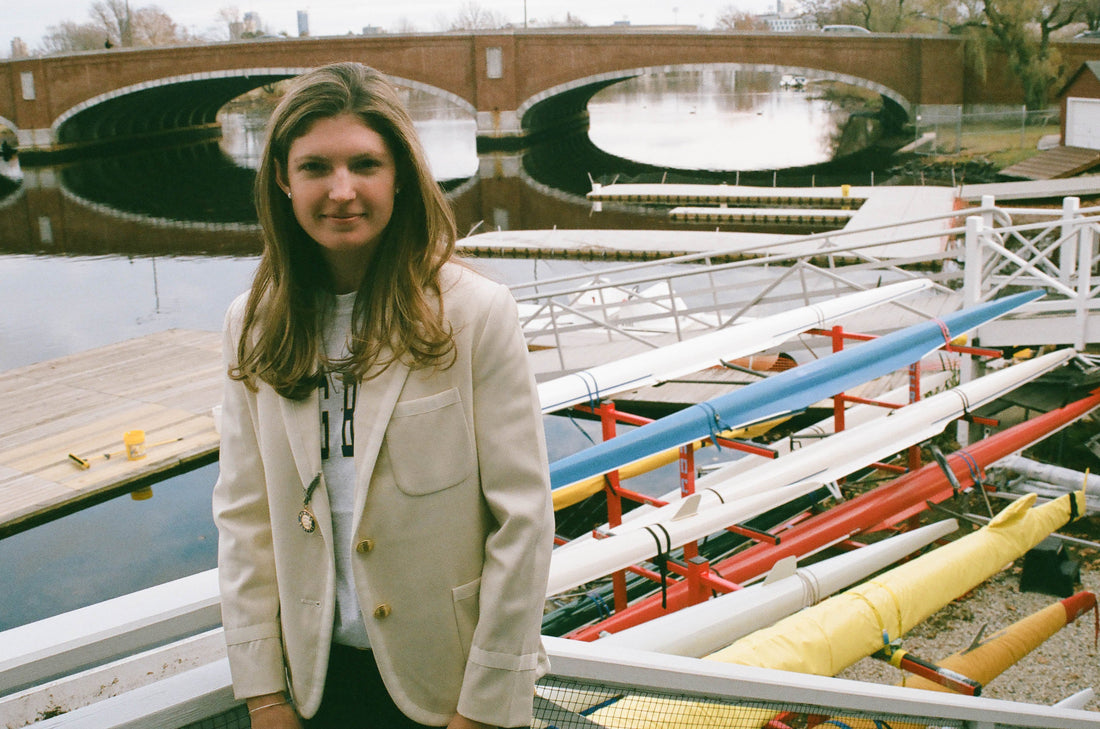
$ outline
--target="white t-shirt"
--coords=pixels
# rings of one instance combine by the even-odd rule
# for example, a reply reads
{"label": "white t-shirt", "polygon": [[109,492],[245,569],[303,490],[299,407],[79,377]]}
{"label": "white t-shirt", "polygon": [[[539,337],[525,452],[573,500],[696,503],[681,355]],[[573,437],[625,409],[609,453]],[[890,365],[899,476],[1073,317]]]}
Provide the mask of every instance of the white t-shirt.
{"label": "white t-shirt", "polygon": [[[358,382],[345,383],[340,373],[324,372],[324,380],[320,386],[322,467],[332,513],[333,542],[335,546],[336,606],[333,638],[336,643],[365,649],[370,646],[359,604],[351,565],[354,552],[352,541],[355,478],[353,417],[358,389]],[[356,293],[337,295],[333,315],[324,328],[324,350],[328,361],[345,359],[347,355],[352,313]]]}

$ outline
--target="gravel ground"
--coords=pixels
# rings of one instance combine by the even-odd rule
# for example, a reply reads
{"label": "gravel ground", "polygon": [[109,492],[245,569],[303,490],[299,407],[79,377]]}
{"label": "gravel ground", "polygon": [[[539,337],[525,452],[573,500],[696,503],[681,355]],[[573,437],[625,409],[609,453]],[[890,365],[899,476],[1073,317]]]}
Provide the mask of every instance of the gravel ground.
{"label": "gravel ground", "polygon": [[[1036,592],[1021,592],[1019,588],[1023,560],[1020,559],[972,591],[943,608],[904,637],[902,647],[925,660],[938,661],[967,647],[983,624],[986,636],[1058,601],[1060,597]],[[1051,705],[1088,687],[1100,694],[1100,653],[1095,644],[1097,626],[1095,613],[1089,612],[1065,627],[1009,669],[983,687],[982,697]],[[1079,544],[1067,544],[1066,551],[1069,557],[1081,563],[1081,583],[1077,589],[1100,593],[1100,550]],[[904,673],[880,660],[867,658],[847,669],[837,677],[887,684],[899,683]],[[1100,517],[1091,515],[1066,532],[1081,539],[1100,542]],[[1095,698],[1084,708],[1100,712],[1100,698]]]}

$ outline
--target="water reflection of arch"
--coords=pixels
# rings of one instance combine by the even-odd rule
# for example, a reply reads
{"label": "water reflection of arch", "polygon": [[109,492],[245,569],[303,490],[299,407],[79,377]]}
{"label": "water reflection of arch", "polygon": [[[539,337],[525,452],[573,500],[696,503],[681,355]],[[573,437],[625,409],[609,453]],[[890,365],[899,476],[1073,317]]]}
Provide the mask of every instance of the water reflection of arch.
{"label": "water reflection of arch", "polygon": [[[29,180],[6,194],[0,189],[0,252],[47,254],[182,255],[254,255],[260,252],[260,234],[250,196],[255,171],[235,165],[213,141],[115,156],[94,158],[61,167],[38,167],[28,174]],[[476,178],[443,182],[456,204],[475,216]]]}
{"label": "water reflection of arch", "polygon": [[[161,133],[217,129],[217,112],[231,100],[254,89],[299,75],[311,67],[278,67],[237,69],[170,76],[114,89],[81,102],[59,115],[51,125],[52,136],[62,144],[102,143],[106,140],[137,137]],[[474,117],[474,106],[454,93],[421,82],[394,76],[388,76],[395,85],[425,92],[447,100]],[[211,131],[208,136],[216,136],[217,131]]]}
{"label": "water reflection of arch", "polygon": [[0,174],[0,212],[6,208],[13,206],[18,199],[25,194],[25,187],[17,181]]}
{"label": "water reflection of arch", "polygon": [[699,70],[726,69],[733,71],[767,71],[811,76],[820,80],[835,81],[867,89],[880,94],[887,103],[896,104],[907,118],[912,115],[913,104],[898,92],[872,80],[837,72],[803,67],[772,64],[723,63],[684,64],[651,66],[604,73],[575,80],[546,89],[534,95],[522,103],[517,111],[524,130],[537,131],[568,124],[583,123],[587,120],[587,104],[596,93],[614,84],[645,75],[678,70],[688,71]]}
{"label": "water reflection of arch", "polygon": [[[18,129],[14,122],[1,115],[0,116],[0,130],[6,129],[11,132],[12,138],[15,138]],[[1,138],[4,135],[0,135]]]}

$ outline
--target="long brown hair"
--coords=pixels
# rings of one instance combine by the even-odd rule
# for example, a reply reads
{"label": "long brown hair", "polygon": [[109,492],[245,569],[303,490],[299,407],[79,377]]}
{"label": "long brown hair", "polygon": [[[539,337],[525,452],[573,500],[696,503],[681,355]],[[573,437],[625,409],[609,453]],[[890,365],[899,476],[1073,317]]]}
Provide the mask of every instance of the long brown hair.
{"label": "long brown hair", "polygon": [[453,337],[444,320],[439,280],[441,267],[452,257],[457,236],[453,213],[432,176],[411,119],[393,87],[376,71],[358,63],[338,63],[315,69],[297,78],[272,115],[254,193],[265,248],[246,305],[241,335],[237,345],[238,365],[228,374],[255,387],[255,378],[266,382],[282,396],[301,400],[315,387],[323,353],[320,342],[323,320],[333,305],[331,274],[317,245],[299,225],[284,191],[278,185],[279,169],[286,169],[290,145],[319,119],[352,113],[384,139],[395,161],[399,193],[395,195],[393,214],[356,294],[348,359],[337,363],[339,370],[358,379],[370,379],[398,359],[414,365],[449,365],[453,358]]}

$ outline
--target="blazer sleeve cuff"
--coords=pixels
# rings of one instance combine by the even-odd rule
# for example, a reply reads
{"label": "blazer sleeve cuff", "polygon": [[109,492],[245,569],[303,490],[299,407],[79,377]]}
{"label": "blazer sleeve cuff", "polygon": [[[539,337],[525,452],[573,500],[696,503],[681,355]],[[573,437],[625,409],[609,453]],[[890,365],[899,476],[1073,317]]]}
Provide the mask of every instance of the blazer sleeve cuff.
{"label": "blazer sleeve cuff", "polygon": [[263,632],[252,628],[233,630],[233,636],[227,631],[227,651],[235,697],[239,699],[287,690],[287,683],[281,640],[278,635],[241,640],[241,634]]}
{"label": "blazer sleeve cuff", "polygon": [[[536,653],[508,657],[474,649],[467,662],[462,689],[456,711],[464,717],[499,727],[526,727],[531,725],[535,683],[538,678],[547,672],[549,665],[543,650]],[[483,664],[480,659],[485,659],[490,665]]]}

